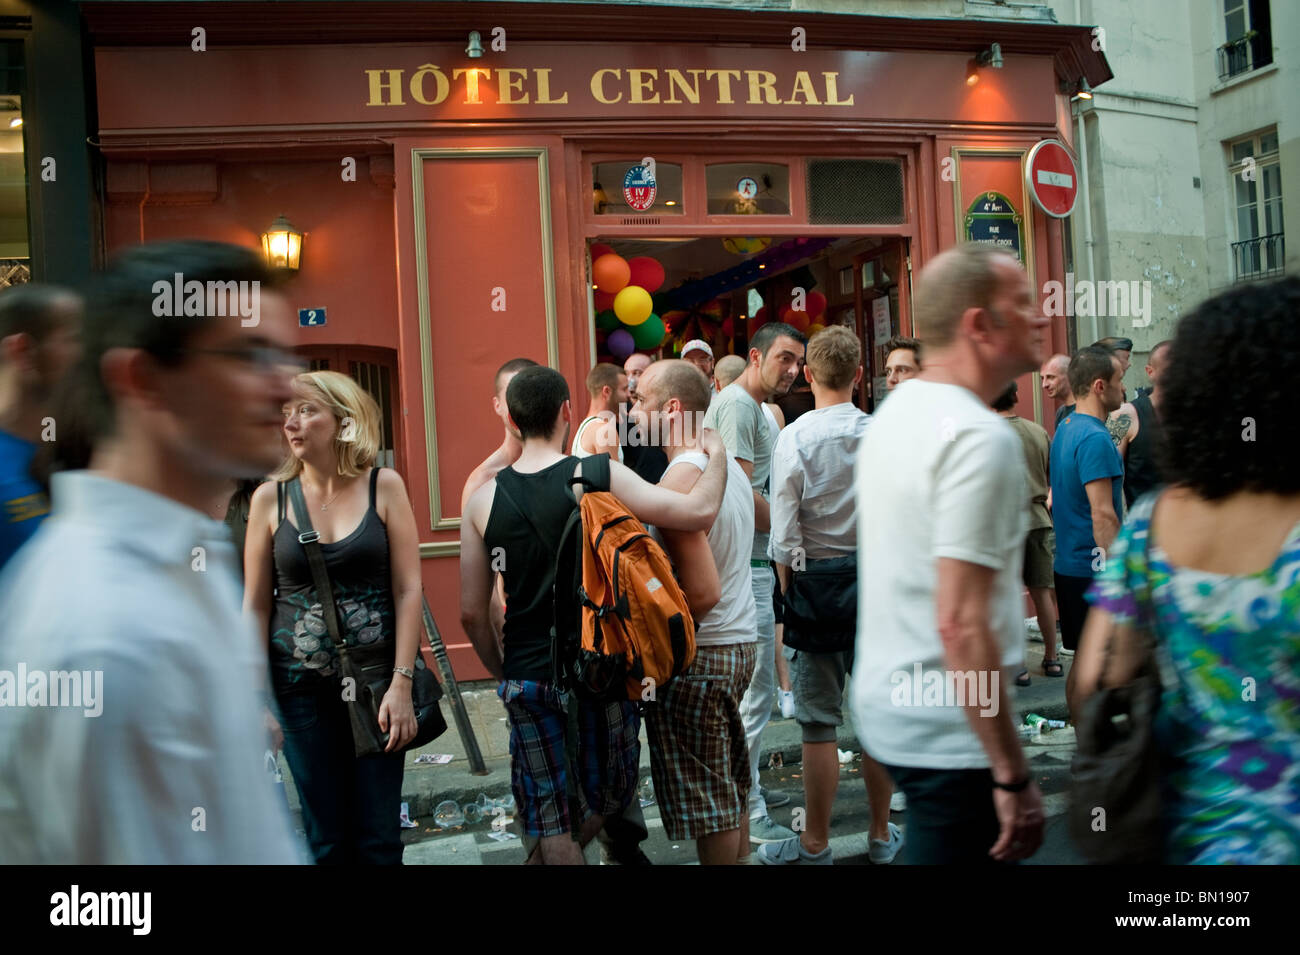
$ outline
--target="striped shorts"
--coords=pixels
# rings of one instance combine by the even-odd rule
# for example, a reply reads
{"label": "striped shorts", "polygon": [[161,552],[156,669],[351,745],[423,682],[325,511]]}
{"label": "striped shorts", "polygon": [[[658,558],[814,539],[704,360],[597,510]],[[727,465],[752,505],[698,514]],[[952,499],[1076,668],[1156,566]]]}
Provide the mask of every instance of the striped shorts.
{"label": "striped shorts", "polygon": [[745,732],[740,715],[740,704],[751,679],[758,653],[758,643],[698,647],[693,664],[658,692],[656,701],[647,705],[646,716],[653,782],[667,836],[674,840],[686,840],[739,828],[746,813],[751,780]]}
{"label": "striped shorts", "polygon": [[[580,822],[593,814],[610,815],[628,805],[637,785],[639,754],[639,720],[635,702],[600,704],[578,701],[545,682],[509,680],[500,684],[497,691],[506,708],[510,728],[509,743],[512,789],[524,835],[538,838],[572,833],[575,814]],[[571,759],[578,779],[569,780],[569,767]],[[574,742],[566,754],[566,730],[573,724],[567,738]]]}

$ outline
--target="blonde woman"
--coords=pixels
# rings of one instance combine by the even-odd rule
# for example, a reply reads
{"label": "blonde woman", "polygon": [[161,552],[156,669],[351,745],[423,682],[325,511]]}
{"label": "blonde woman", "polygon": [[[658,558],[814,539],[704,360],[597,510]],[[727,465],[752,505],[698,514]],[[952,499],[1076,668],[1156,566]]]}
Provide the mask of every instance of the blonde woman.
{"label": "blonde woman", "polygon": [[[292,401],[284,407],[284,432],[291,452],[279,470],[252,497],[245,552],[245,607],[254,613],[268,640],[269,662],[279,717],[267,714],[273,740],[281,738],[300,799],[305,830],[316,863],[401,864],[399,805],[404,762],[399,750],[417,731],[410,690],[422,618],[418,536],[414,517],[401,476],[392,470],[373,467],[379,444],[379,410],[373,399],[349,376],[321,370],[294,377]],[[313,528],[318,532],[338,611],[339,624],[349,644],[391,643],[394,650],[394,677],[380,707],[379,726],[390,735],[388,753],[354,757],[349,717],[340,686],[337,652],[327,634],[321,607],[286,486],[292,480],[300,480]]]}

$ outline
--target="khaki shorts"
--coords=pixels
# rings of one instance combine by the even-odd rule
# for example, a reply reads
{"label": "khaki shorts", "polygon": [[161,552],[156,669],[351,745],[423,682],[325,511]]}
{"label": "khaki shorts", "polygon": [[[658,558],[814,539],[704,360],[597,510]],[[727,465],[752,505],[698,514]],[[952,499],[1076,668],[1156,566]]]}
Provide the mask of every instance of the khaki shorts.
{"label": "khaki shorts", "polygon": [[1053,528],[1039,528],[1030,531],[1026,539],[1023,568],[1023,583],[1030,588],[1052,588],[1054,584],[1054,575],[1053,571],[1055,536]]}

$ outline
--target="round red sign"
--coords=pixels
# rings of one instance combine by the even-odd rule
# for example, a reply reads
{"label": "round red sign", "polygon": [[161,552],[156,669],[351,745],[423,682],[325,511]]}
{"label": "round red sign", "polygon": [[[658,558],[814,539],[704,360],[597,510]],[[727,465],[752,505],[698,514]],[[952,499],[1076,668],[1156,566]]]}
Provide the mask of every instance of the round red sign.
{"label": "round red sign", "polygon": [[1058,140],[1042,140],[1030,150],[1025,163],[1025,178],[1027,188],[1035,204],[1047,215],[1063,219],[1073,211],[1078,191],[1078,176],[1074,160],[1066,147]]}

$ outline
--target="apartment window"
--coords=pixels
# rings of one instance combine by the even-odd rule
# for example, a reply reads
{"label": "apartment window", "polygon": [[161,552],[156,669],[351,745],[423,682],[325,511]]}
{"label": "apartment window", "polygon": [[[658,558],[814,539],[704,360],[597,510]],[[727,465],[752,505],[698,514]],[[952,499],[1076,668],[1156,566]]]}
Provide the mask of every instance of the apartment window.
{"label": "apartment window", "polygon": [[1269,64],[1273,62],[1269,0],[1222,0],[1226,42],[1218,49],[1218,72],[1221,81]]}
{"label": "apartment window", "polygon": [[1285,257],[1283,210],[1277,131],[1273,129],[1229,143],[1229,150],[1236,223],[1237,241],[1232,244],[1234,280],[1239,281],[1282,273]]}

